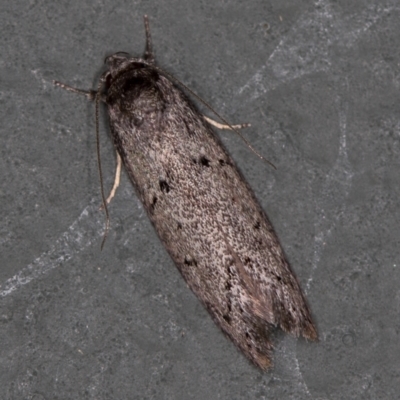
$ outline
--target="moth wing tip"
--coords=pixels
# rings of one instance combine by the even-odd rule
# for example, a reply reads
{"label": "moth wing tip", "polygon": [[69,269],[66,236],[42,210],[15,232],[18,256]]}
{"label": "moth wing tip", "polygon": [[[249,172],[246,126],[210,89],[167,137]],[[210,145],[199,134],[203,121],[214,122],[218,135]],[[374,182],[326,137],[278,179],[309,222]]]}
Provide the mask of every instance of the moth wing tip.
{"label": "moth wing tip", "polygon": [[318,341],[318,333],[316,328],[313,323],[311,323],[303,330],[302,335],[307,339],[313,341]]}
{"label": "moth wing tip", "polygon": [[270,357],[270,356],[263,354],[259,354],[257,357],[252,360],[254,364],[262,370],[264,371],[268,371],[269,370],[273,367],[273,363]]}

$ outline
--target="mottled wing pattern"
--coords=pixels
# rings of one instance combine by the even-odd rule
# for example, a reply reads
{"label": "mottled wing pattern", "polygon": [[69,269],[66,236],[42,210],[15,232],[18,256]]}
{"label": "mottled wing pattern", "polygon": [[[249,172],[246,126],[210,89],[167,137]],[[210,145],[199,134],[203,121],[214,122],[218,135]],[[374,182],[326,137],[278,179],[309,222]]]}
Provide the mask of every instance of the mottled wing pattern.
{"label": "mottled wing pattern", "polygon": [[271,328],[278,327],[297,336],[315,339],[317,334],[301,289],[286,260],[273,229],[250,188],[243,178],[230,157],[203,118],[182,92],[167,79],[150,70],[142,69],[132,79],[121,73],[113,80],[107,98],[112,136],[130,177],[160,238],[189,286],[207,308],[214,320],[251,361],[263,369],[271,365],[271,346],[269,335]]}

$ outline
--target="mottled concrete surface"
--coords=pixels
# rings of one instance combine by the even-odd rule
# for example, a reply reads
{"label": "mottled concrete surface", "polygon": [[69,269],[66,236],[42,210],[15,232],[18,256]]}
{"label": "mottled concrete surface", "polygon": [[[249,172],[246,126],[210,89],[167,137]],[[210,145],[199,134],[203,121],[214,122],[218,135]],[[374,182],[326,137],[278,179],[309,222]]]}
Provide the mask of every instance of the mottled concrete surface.
{"label": "mottled concrete surface", "polygon": [[[400,5],[398,1],[257,0],[249,2],[175,1],[16,1],[0,4],[1,181],[0,356],[0,399],[396,399],[400,390],[400,201]],[[244,133],[255,148],[279,167],[275,172],[259,160],[236,135],[222,131],[221,136],[253,188],[277,230],[288,257],[307,294],[320,334],[319,343],[309,343],[276,333],[275,368],[266,374],[254,368],[219,331],[182,279],[157,238],[125,175],[120,190],[110,208],[112,227],[103,252],[99,252],[105,217],[98,210],[100,199],[95,147],[93,103],[51,86],[55,78],[83,88],[94,87],[102,70],[104,57],[120,49],[139,56],[145,47],[142,14],[149,13],[158,63],[182,80],[232,122],[251,122],[253,126]],[[103,117],[102,141],[104,171],[107,188],[113,181],[114,156]]]}

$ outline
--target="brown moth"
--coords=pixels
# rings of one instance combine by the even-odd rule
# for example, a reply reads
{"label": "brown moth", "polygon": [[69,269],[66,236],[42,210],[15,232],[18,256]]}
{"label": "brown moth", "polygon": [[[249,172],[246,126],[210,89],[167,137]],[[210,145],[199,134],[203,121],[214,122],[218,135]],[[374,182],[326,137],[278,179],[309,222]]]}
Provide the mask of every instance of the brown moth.
{"label": "brown moth", "polygon": [[300,286],[288,263],[272,226],[253,193],[232,159],[212,130],[209,122],[176,85],[176,80],[155,65],[147,19],[145,16],[147,44],[143,58],[130,57],[127,53],[116,53],[106,59],[107,71],[103,74],[97,91],[83,91],[55,82],[59,86],[68,90],[85,94],[96,102],[103,101],[107,106],[112,137],[117,151],[157,233],[188,285],[207,309],[218,326],[252,362],[262,369],[271,367],[271,351],[270,332],[277,327],[286,332],[312,340],[317,339],[317,332]]}

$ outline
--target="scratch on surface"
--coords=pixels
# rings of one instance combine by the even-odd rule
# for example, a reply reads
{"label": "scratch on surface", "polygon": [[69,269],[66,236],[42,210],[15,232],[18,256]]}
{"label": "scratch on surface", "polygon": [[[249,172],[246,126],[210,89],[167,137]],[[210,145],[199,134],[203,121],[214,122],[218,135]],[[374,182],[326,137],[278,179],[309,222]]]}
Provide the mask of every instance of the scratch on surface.
{"label": "scratch on surface", "polygon": [[313,280],[313,273],[317,268],[327,239],[330,235],[336,223],[344,214],[345,200],[348,196],[351,186],[351,182],[354,174],[348,160],[347,147],[347,105],[342,105],[339,95],[335,101],[339,109],[339,124],[340,134],[338,156],[335,164],[328,175],[321,190],[321,194],[316,203],[316,216],[317,220],[314,226],[317,233],[314,244],[314,255],[312,263],[310,277],[307,282],[305,291],[308,292]]}
{"label": "scratch on surface", "polygon": [[297,356],[294,357],[295,365],[295,372],[297,376],[298,380],[299,383],[303,390],[307,395],[311,396],[311,394],[306,383],[302,374],[300,366],[298,360]]}
{"label": "scratch on surface", "polygon": [[100,217],[98,212],[99,206],[96,201],[84,208],[80,215],[47,252],[43,253],[30,264],[24,268],[17,274],[0,285],[0,297],[4,297],[9,295],[21,287],[36,279],[61,265],[71,259],[73,256],[89,246],[102,235],[102,231],[104,227],[104,220]]}
{"label": "scratch on surface", "polygon": [[296,354],[297,341],[293,338],[285,337],[284,342],[284,346],[282,342],[282,348],[284,348],[284,352],[290,357],[284,357],[286,367],[285,369],[291,372],[291,381],[296,382],[296,397],[299,391],[311,398],[311,394],[303,376],[301,370],[298,359]]}
{"label": "scratch on surface", "polygon": [[44,90],[46,90],[49,86],[53,86],[53,84],[43,77],[43,75],[40,69],[35,69],[31,70],[31,72],[36,79],[41,83],[43,91]]}
{"label": "scratch on surface", "polygon": [[[291,31],[278,45],[261,68],[237,91],[239,95],[244,94],[247,102],[252,101],[278,86],[305,75],[322,71],[327,71],[336,61],[337,50],[331,51],[333,47],[350,47],[381,18],[391,12],[394,7],[387,7],[373,6],[369,7],[362,13],[353,14],[344,18],[338,15],[336,16],[331,8],[330,3],[325,0],[318,0],[315,4],[315,9],[311,12],[306,13],[296,22]],[[362,26],[364,20],[369,21]]]}

